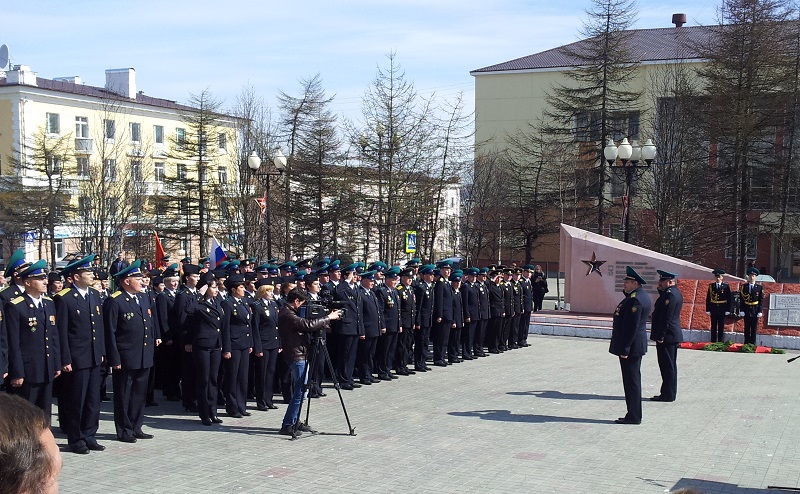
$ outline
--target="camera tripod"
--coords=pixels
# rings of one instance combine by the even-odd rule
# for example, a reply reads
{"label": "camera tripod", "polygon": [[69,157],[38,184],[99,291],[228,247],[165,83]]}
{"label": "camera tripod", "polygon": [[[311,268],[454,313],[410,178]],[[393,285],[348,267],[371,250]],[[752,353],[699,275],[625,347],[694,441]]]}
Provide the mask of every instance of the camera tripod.
{"label": "camera tripod", "polygon": [[[322,331],[315,331],[311,347],[312,349],[305,368],[302,381],[303,393],[298,413],[298,420],[292,427],[292,441],[300,437],[299,430],[301,423],[300,419],[303,409],[303,403],[306,401],[308,392],[316,383],[315,379],[316,375],[315,369],[320,358],[324,359],[327,368],[330,373],[335,388],[338,394],[339,399],[349,431],[349,436],[355,436],[354,428],[351,424],[349,418],[343,398],[340,385],[328,351],[322,336]],[[305,420],[303,424],[308,428],[311,400],[308,399]],[[313,434],[318,434],[325,435],[325,433],[313,431]],[[328,435],[344,435],[330,433]]]}

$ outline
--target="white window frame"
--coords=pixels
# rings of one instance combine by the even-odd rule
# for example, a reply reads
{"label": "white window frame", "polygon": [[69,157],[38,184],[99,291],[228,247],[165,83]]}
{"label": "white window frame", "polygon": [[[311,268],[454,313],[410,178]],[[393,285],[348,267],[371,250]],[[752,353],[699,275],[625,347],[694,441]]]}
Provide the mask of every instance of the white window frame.
{"label": "white window frame", "polygon": [[154,181],[160,183],[164,181],[165,177],[165,162],[154,162]]}
{"label": "white window frame", "polygon": [[78,138],[89,138],[89,130],[88,117],[76,116],[75,119],[76,128],[75,137]]}
{"label": "white window frame", "polygon": [[141,123],[135,122],[130,122],[129,125],[130,138],[131,142],[136,144],[140,144],[142,140]]}
{"label": "white window frame", "polygon": [[46,114],[47,122],[47,134],[54,135],[60,135],[60,114],[47,112]]}
{"label": "white window frame", "polygon": [[161,125],[154,125],[154,143],[157,145],[163,145],[164,143],[164,127]]}

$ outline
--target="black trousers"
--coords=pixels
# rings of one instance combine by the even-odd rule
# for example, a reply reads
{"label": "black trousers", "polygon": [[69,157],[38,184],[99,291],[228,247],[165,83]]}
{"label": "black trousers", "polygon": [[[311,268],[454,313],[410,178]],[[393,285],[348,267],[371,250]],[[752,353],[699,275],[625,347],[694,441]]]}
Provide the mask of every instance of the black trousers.
{"label": "black trousers", "polygon": [[677,388],[677,362],[676,364],[678,343],[657,343],[656,347],[658,363],[662,378],[662,383],[660,395],[663,400],[672,401],[676,400]]}
{"label": "black trousers", "polygon": [[114,369],[112,375],[113,388],[114,418],[117,438],[130,437],[141,431],[143,420],[147,386],[150,368],[141,369]]}
{"label": "black trousers", "polygon": [[200,418],[205,421],[209,420],[217,415],[218,374],[221,360],[221,348],[202,348],[195,345],[191,353],[193,366],[193,372],[195,388],[191,394],[197,398],[197,407]]}
{"label": "black trousers", "polygon": [[543,291],[534,291],[533,296],[533,303],[534,305],[533,312],[542,310],[542,308],[543,300],[545,296],[545,292]]}
{"label": "black trousers", "polygon": [[463,330],[463,327],[457,327],[453,328],[451,327],[448,338],[447,347],[447,356],[449,361],[452,362],[458,360],[460,354],[461,342],[461,334]]}
{"label": "black trousers", "polygon": [[279,355],[277,347],[276,349],[264,350],[262,357],[255,357],[255,393],[257,406],[261,407],[273,405],[274,386],[278,355]]}
{"label": "black trousers", "polygon": [[414,329],[411,327],[407,327],[397,334],[393,366],[395,371],[407,369],[410,351],[413,345],[413,335]]}
{"label": "black trousers", "polygon": [[499,341],[500,349],[503,350],[508,350],[508,344],[507,346],[509,332],[513,318],[513,315],[508,315],[502,319],[502,323]]}
{"label": "black trousers", "polygon": [[517,346],[519,320],[520,318],[520,314],[515,314],[510,318],[506,335],[504,342],[508,348],[512,348]]}
{"label": "black trousers", "polygon": [[375,367],[378,375],[389,375],[390,371],[396,367],[394,363],[399,334],[396,332],[386,332],[378,338],[375,356]]}
{"label": "black trousers", "polygon": [[756,344],[757,332],[759,318],[756,316],[744,316],[744,338],[746,343]]}
{"label": "black trousers", "polygon": [[174,399],[180,396],[181,365],[182,351],[177,341],[173,341],[171,345],[162,344],[157,347],[156,351],[161,353],[161,358],[158,362],[156,380],[156,386],[160,386],[165,397]]}
{"label": "black trousers", "polygon": [[627,410],[625,418],[629,420],[638,421],[642,420],[641,380],[641,356],[629,356],[626,358],[619,358],[623,381],[623,385]]}
{"label": "black trousers", "polygon": [[464,327],[461,332],[461,356],[467,358],[472,357],[474,342],[474,337],[478,321],[474,320],[469,322],[464,322]]}
{"label": "black trousers", "polygon": [[359,336],[355,335],[346,335],[338,334],[336,337],[338,345],[336,351],[337,361],[336,370],[339,374],[340,383],[345,384],[354,384],[353,376],[359,344]]}
{"label": "black trousers", "polygon": [[37,407],[43,410],[47,418],[48,425],[51,421],[52,405],[52,398],[53,382],[43,383],[32,383],[25,379],[22,385],[15,388],[10,386],[6,388],[16,395],[28,401]]}
{"label": "black trousers", "polygon": [[427,367],[428,350],[431,328],[428,327],[414,328],[414,364],[416,369],[425,368]]}
{"label": "black trousers", "polygon": [[500,338],[502,331],[502,327],[505,320],[503,317],[497,316],[490,319],[488,324],[486,336],[486,345],[490,351],[497,352],[500,346]]}
{"label": "black trousers", "polygon": [[527,341],[529,330],[530,324],[531,312],[523,312],[519,318],[518,334],[517,343],[523,343]]}
{"label": "black trousers", "polygon": [[486,337],[489,321],[488,319],[478,320],[477,324],[474,337],[473,349],[476,354],[482,354],[485,346]]}
{"label": "black trousers", "polygon": [[230,414],[242,413],[246,411],[247,391],[247,383],[249,360],[249,348],[231,350],[231,358],[225,359],[223,364],[225,368],[223,389],[226,403],[226,411]]}
{"label": "black trousers", "polygon": [[67,437],[69,446],[78,447],[96,443],[95,435],[99,426],[101,371],[100,365],[83,369],[76,369],[69,372],[63,372],[59,378],[62,382],[62,389],[59,398],[59,409],[63,409],[60,414],[62,417],[61,426]]}
{"label": "black trousers", "polygon": [[711,342],[724,342],[724,332],[725,316],[724,312],[717,312],[713,311],[710,313],[711,325],[710,334]]}
{"label": "black trousers", "polygon": [[195,406],[197,400],[195,391],[197,388],[195,381],[195,375],[194,352],[186,352],[183,347],[180,349],[181,361],[181,395],[184,408],[190,408]]}
{"label": "black trousers", "polygon": [[445,360],[449,337],[452,321],[446,320],[442,320],[441,322],[435,323],[431,331],[431,337],[433,345],[433,358],[434,362],[442,362]]}
{"label": "black trousers", "polygon": [[378,337],[367,337],[364,339],[359,339],[357,347],[357,362],[358,374],[361,379],[369,379],[374,371],[373,366],[373,361],[377,345]]}

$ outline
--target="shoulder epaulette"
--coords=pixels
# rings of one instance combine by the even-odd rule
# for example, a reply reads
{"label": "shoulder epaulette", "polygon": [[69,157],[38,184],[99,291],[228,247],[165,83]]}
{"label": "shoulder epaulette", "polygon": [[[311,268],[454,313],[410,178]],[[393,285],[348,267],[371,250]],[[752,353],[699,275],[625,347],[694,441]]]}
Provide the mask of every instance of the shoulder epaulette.
{"label": "shoulder epaulette", "polygon": [[0,287],[0,292],[1,292],[7,289],[8,287],[9,289],[9,285],[7,285],[5,286],[1,288]]}
{"label": "shoulder epaulette", "polygon": [[397,287],[398,290],[403,290],[404,288],[404,284],[403,286],[402,284]]}
{"label": "shoulder epaulette", "polygon": [[111,298],[115,298],[121,295],[123,293],[120,291],[115,291],[114,293],[110,295]]}
{"label": "shoulder epaulette", "polygon": [[25,301],[23,296],[18,296],[20,297],[17,297],[12,300],[11,299],[11,303],[15,305]]}
{"label": "shoulder epaulette", "polygon": [[51,299],[50,297],[46,295],[42,295],[42,297],[43,299],[52,301],[52,297]]}
{"label": "shoulder epaulette", "polygon": [[55,294],[56,296],[60,296],[62,297],[68,293],[71,289],[71,287],[66,287],[68,288],[65,288]]}
{"label": "shoulder epaulette", "polygon": [[636,293],[634,292],[633,291],[630,295],[631,298],[635,298],[636,297]]}

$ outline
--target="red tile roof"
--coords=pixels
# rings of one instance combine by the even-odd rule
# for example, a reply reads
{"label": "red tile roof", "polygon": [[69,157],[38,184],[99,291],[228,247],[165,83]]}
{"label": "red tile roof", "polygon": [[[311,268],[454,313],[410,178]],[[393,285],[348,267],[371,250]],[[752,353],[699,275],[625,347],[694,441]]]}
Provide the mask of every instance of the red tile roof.
{"label": "red tile roof", "polygon": [[[714,27],[704,26],[685,26],[678,28],[639,29],[627,31],[633,61],[642,62],[700,58],[695,47],[707,41],[713,32]],[[579,52],[587,47],[593,42],[593,38],[577,41],[577,42],[498,64],[474,70],[469,73],[474,74],[495,72],[529,70],[553,68],[569,68],[580,64],[580,61],[567,52]]]}

